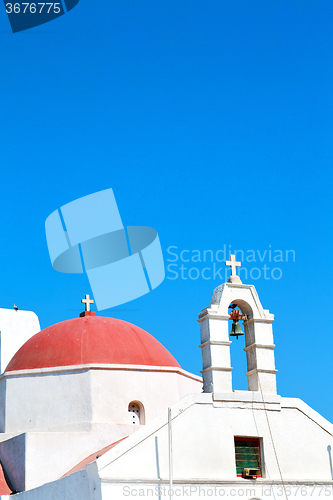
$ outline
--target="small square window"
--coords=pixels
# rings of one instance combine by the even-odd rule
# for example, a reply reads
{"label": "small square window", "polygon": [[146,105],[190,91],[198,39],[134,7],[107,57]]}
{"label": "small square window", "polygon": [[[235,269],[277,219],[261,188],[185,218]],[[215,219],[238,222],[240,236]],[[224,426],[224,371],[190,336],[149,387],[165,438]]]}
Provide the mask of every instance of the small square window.
{"label": "small square window", "polygon": [[262,477],[260,450],[260,438],[240,437],[235,437],[235,450],[236,466],[237,476],[250,477]]}

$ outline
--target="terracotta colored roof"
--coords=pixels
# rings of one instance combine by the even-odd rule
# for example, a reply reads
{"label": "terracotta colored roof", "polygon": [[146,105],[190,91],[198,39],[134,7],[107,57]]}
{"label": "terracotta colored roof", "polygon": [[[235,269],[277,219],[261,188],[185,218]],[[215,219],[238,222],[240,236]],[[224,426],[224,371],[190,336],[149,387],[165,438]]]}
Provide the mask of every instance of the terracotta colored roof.
{"label": "terracotta colored roof", "polygon": [[117,319],[86,314],[85,316],[58,323],[41,331],[28,340],[17,352],[9,363],[5,371],[11,371],[53,367],[93,364],[108,364],[145,365],[167,367],[180,367],[177,361],[164,346],[146,331],[130,323]]}
{"label": "terracotta colored roof", "polygon": [[3,468],[1,462],[0,463],[0,495],[9,495],[12,493],[12,489],[8,486],[5,476]]}
{"label": "terracotta colored roof", "polygon": [[129,436],[127,436],[123,438],[90,455],[86,458],[80,462],[63,476],[62,477],[68,476],[69,475],[80,470],[84,469],[86,465],[94,461],[108,451],[114,447],[119,443],[128,437]]}

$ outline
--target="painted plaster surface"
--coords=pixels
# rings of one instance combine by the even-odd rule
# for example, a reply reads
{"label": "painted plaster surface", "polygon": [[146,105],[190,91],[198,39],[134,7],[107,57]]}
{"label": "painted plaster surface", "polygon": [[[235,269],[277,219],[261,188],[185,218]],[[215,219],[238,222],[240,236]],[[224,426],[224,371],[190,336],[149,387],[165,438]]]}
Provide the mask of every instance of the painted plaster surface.
{"label": "painted plaster surface", "polygon": [[[207,401],[206,395],[192,395],[178,402],[172,409],[174,478],[183,480],[196,478],[232,480],[236,479],[234,436],[257,436],[262,439],[263,455],[263,478],[280,479],[277,462],[272,444],[272,436],[283,476],[287,480],[303,480],[310,479],[332,481],[332,474],[327,446],[333,446],[333,425],[321,417],[317,421],[316,413],[303,402],[285,397],[279,405],[278,398],[266,412],[262,403],[254,409],[250,400],[234,402],[234,407],[224,405],[224,401]],[[161,478],[168,479],[167,426],[166,412],[160,417],[102,457],[98,465],[102,478],[125,477],[156,479],[156,455],[153,445],[156,437],[159,444],[159,469]],[[144,461],[137,460],[140,454],[146,457]],[[123,453],[131,447],[131,453]],[[272,434],[268,428],[267,416]]]}
{"label": "painted plaster surface", "polygon": [[128,406],[131,401],[139,401],[143,408],[142,422],[149,422],[162,412],[167,406],[171,406],[187,393],[194,390],[200,393],[202,389],[202,380],[190,374],[164,371],[160,366],[160,371],[96,369],[17,375],[4,375],[0,382],[5,389],[6,399],[6,411],[2,411],[2,427],[6,431],[0,435],[0,457],[6,464],[6,468],[15,488],[20,491],[33,488],[62,476],[91,453],[130,435],[141,426],[129,425],[129,417]]}
{"label": "painted plaster surface", "polygon": [[[266,490],[274,486],[276,498],[281,490],[281,469],[283,481],[290,484],[294,495],[300,482],[308,488],[308,497],[320,498],[319,488],[315,491],[314,486],[321,485],[332,490],[333,484],[333,476],[330,453],[333,442],[333,425],[322,417],[300,400],[268,396],[268,404],[261,402],[259,394],[253,394],[253,403],[249,394],[232,394],[218,396],[216,402],[212,394],[190,395],[172,407],[173,465],[173,477],[175,486],[193,487],[193,497],[197,499],[201,495],[194,489],[199,485],[205,488],[214,487],[225,488],[223,496],[233,487],[244,488],[250,485],[255,487],[258,498],[266,497],[274,498],[273,492]],[[167,417],[166,412],[149,425],[103,456],[97,462],[102,483],[103,498],[124,498],[124,486],[128,485],[127,494],[132,489],[155,487],[159,484],[168,487],[169,470],[168,465],[168,448]],[[261,439],[263,477],[254,481],[249,481],[236,477],[234,441],[235,436],[257,436]],[[236,497],[245,496],[245,491],[241,491]],[[278,463],[272,444],[273,437]],[[265,493],[260,492],[260,488],[266,488]],[[306,493],[303,488],[303,498]]]}
{"label": "painted plaster surface", "polygon": [[31,337],[35,334],[40,331],[40,326],[38,318],[34,312],[0,308],[0,324],[1,346],[1,360],[0,372],[3,372],[11,359],[19,348]]}
{"label": "painted plaster surface", "polygon": [[131,401],[138,401],[142,403],[146,422],[151,420],[167,407],[172,405],[187,393],[194,391],[198,393],[202,391],[202,382],[200,377],[192,376],[186,372],[167,371],[164,367],[156,367],[155,371],[151,371],[144,366],[142,370],[102,369],[80,369],[75,370],[26,374],[4,375],[0,381],[0,387],[4,395],[5,404],[0,410],[0,423],[2,432],[11,433],[24,432],[30,430],[67,430],[82,430],[82,426],[94,422],[114,424],[128,424],[128,406]]}
{"label": "painted plaster surface", "polygon": [[[91,465],[84,470],[78,472],[54,482],[51,482],[32,490],[19,493],[14,497],[22,500],[102,500],[100,484],[95,465]],[[1,500],[10,500],[13,496],[1,496]]]}

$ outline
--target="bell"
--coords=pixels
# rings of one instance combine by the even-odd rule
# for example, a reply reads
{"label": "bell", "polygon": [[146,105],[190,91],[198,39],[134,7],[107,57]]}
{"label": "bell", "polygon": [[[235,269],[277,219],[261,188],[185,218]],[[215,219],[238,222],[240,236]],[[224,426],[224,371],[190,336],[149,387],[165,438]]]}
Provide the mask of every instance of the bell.
{"label": "bell", "polygon": [[238,340],[238,336],[244,335],[243,331],[242,331],[240,323],[238,321],[234,321],[232,325],[232,330],[230,334],[230,336],[236,336]]}

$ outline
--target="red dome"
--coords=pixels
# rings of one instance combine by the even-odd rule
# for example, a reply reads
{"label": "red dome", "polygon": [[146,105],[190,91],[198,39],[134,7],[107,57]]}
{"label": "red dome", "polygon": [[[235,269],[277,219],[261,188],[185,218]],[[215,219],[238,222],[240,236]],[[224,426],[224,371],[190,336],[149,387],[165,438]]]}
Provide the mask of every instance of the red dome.
{"label": "red dome", "polygon": [[69,320],[55,324],[41,331],[28,340],[17,352],[8,364],[6,371],[26,370],[41,368],[92,364],[109,364],[142,365],[172,367],[180,367],[176,360],[164,346],[146,331],[132,324],[118,319],[86,315],[86,316]]}

